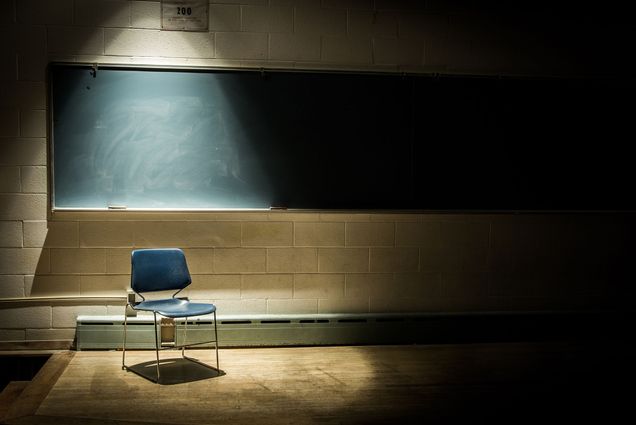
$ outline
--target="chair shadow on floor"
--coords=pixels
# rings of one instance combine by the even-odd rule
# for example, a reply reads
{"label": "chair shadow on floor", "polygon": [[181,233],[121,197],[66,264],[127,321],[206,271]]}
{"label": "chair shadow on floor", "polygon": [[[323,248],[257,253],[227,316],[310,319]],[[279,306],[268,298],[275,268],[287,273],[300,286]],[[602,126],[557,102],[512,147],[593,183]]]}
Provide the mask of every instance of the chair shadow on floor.
{"label": "chair shadow on floor", "polygon": [[[179,357],[175,358],[168,358],[160,360],[161,375],[158,383],[162,385],[170,385],[181,384],[203,380],[224,376],[225,372],[203,364],[192,358],[186,358]],[[128,370],[142,377],[155,382],[157,381],[156,360],[153,360],[133,365],[127,366]]]}

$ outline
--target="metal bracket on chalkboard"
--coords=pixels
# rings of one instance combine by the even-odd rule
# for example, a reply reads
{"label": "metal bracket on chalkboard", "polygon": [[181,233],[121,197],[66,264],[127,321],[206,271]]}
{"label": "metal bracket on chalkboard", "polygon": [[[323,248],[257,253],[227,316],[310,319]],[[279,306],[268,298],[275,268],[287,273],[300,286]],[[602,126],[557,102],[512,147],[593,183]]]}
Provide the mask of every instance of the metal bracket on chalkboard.
{"label": "metal bracket on chalkboard", "polygon": [[91,75],[94,77],[92,78],[96,78],[98,69],[98,63],[94,63],[91,67]]}

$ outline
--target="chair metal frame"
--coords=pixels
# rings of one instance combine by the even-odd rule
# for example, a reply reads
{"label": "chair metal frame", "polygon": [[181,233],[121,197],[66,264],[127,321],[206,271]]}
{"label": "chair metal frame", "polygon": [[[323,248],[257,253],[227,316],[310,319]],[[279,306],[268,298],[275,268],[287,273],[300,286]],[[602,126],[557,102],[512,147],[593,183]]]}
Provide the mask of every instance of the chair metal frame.
{"label": "chair metal frame", "polygon": [[[135,307],[147,299],[139,292],[133,291],[143,299],[139,302],[127,301],[124,313],[124,330],[122,352],[122,370],[131,371],[139,375],[156,383],[160,383],[161,376],[160,373],[160,366],[159,351],[168,350],[176,350],[181,349],[181,357],[184,359],[216,371],[220,373],[219,363],[217,322],[216,309],[213,311],[214,327],[214,339],[205,341],[187,344],[187,330],[188,316],[184,316],[184,331],[183,344],[176,345],[176,343],[163,345],[160,341],[160,324],[158,328],[157,316],[164,317],[158,310],[152,310],[154,321],[156,364],[157,379],[155,380],[139,373],[130,367],[126,365],[125,359],[126,351],[128,307],[137,310]],[[200,345],[214,343],[216,363],[216,368],[191,357],[185,356],[185,348],[193,346]],[[177,294],[183,290],[183,287],[174,293],[171,298],[180,300],[189,301],[188,297],[176,297]],[[175,343],[177,334],[176,329],[176,320],[175,323]],[[151,311],[149,310],[140,310],[143,311]]]}

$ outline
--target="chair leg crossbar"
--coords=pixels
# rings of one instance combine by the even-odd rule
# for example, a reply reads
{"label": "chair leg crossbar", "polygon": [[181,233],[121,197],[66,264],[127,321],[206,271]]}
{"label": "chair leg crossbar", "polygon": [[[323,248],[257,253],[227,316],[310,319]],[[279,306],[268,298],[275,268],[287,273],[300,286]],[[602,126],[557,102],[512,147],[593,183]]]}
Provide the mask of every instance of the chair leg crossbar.
{"label": "chair leg crossbar", "polygon": [[[122,370],[128,370],[133,372],[156,383],[160,383],[161,376],[160,371],[160,364],[159,351],[170,349],[181,349],[181,357],[186,360],[193,362],[213,370],[220,372],[219,364],[218,345],[218,335],[217,328],[216,311],[213,312],[214,322],[214,339],[212,340],[187,344],[187,325],[188,319],[186,316],[184,322],[183,343],[177,346],[167,347],[161,347],[160,337],[159,339],[160,330],[157,324],[157,312],[153,312],[154,320],[155,345],[156,359],[156,371],[157,379],[155,380],[148,376],[142,375],[130,367],[126,365],[125,359],[126,351],[127,327],[127,314],[124,315],[124,333],[122,351]],[[194,358],[186,356],[185,348],[197,345],[209,344],[214,343],[216,367],[211,366]],[[130,306],[133,307],[131,304],[127,304],[126,309]]]}

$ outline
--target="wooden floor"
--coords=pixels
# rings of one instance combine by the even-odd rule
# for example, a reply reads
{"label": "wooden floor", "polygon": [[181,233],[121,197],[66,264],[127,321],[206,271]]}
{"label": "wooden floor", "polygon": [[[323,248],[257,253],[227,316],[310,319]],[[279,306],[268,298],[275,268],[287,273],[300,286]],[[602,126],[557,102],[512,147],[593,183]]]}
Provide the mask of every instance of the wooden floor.
{"label": "wooden floor", "polygon": [[[121,352],[76,352],[58,360],[62,370],[56,375],[50,371],[49,388],[34,392],[41,395],[27,401],[31,407],[15,408],[6,424],[109,424],[130,425],[140,423],[183,424],[417,424],[471,422],[534,423],[560,419],[565,421],[595,419],[608,423],[630,412],[635,384],[634,348],[631,344],[607,342],[485,344],[229,349],[220,350],[221,374],[193,363],[163,359],[178,358],[175,352],[162,352],[164,384],[157,385],[132,372],[121,370]],[[128,353],[127,364],[136,365],[141,373],[154,374],[154,368],[143,364],[152,359],[154,351],[136,351]],[[192,350],[192,356],[213,364],[213,354],[206,350]]]}

